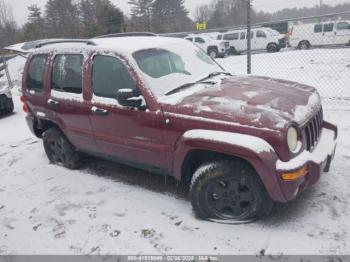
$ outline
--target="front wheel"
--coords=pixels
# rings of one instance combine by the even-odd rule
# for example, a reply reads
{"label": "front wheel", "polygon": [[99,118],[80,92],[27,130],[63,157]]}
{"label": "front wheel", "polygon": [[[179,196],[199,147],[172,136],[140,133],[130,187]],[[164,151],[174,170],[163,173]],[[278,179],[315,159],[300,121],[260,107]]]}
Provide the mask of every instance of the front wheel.
{"label": "front wheel", "polygon": [[279,51],[279,47],[275,44],[269,44],[267,48],[267,51],[270,53],[278,52]]}
{"label": "front wheel", "polygon": [[311,46],[309,42],[305,40],[304,40],[300,42],[298,46],[299,49],[301,50],[305,50],[310,49]]}
{"label": "front wheel", "polygon": [[78,169],[82,164],[82,158],[81,153],[77,152],[72,144],[68,140],[62,132],[58,128],[54,127],[45,131],[43,135],[43,142],[45,151],[51,163],[61,165],[69,169]]}
{"label": "front wheel", "polygon": [[217,58],[218,56],[218,51],[214,48],[213,48],[208,51],[208,55],[213,59]]}
{"label": "front wheel", "polygon": [[253,168],[239,161],[219,161],[202,165],[194,174],[191,181],[190,194],[191,203],[197,216],[204,219],[214,219],[237,222],[244,222],[261,218],[268,215],[273,207],[273,203],[266,191],[262,183]]}

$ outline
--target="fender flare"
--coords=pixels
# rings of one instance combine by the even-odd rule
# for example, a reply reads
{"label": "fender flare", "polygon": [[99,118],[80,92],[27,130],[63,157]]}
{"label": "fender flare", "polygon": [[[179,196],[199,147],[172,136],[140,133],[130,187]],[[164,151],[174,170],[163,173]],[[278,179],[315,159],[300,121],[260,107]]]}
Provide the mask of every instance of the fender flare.
{"label": "fender flare", "polygon": [[183,166],[187,155],[194,150],[204,150],[227,155],[245,160],[253,167],[260,178],[272,199],[279,200],[284,197],[279,185],[276,173],[276,162],[279,158],[271,145],[261,138],[249,135],[222,131],[208,130],[189,130],[182,135],[177,142],[175,149],[172,172],[177,179],[181,180],[182,176]]}

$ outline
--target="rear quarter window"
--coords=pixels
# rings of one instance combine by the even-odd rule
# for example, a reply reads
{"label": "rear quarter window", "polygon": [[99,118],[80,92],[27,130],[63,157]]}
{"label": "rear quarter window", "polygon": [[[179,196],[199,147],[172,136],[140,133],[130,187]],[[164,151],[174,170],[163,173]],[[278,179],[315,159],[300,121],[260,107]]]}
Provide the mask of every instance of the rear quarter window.
{"label": "rear quarter window", "polygon": [[46,55],[43,54],[39,55],[34,55],[31,60],[29,66],[27,78],[27,89],[30,90],[38,91],[39,92],[43,90],[44,86],[44,82],[46,65],[48,57],[47,53]]}

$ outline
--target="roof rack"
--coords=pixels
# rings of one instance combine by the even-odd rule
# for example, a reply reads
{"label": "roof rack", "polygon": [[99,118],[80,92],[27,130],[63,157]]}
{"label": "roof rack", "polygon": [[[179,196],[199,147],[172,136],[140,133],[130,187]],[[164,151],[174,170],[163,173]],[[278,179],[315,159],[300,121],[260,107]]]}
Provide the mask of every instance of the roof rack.
{"label": "roof rack", "polygon": [[101,38],[108,38],[121,37],[125,37],[142,36],[158,36],[157,34],[149,32],[127,32],[125,33],[120,33],[108,34],[94,37],[94,39]]}
{"label": "roof rack", "polygon": [[34,45],[34,48],[40,48],[47,45],[63,43],[80,43],[91,44],[89,40],[83,39],[53,39],[51,40],[44,40]]}

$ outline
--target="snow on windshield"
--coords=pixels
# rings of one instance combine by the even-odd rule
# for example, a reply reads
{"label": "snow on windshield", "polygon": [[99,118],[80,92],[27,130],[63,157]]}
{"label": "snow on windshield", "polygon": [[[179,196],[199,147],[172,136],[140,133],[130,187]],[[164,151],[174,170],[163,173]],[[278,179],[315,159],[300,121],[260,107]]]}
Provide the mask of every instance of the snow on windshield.
{"label": "snow on windshield", "polygon": [[133,56],[148,85],[156,97],[161,97],[180,86],[189,83],[195,82],[207,76],[211,73],[225,71],[210,58],[199,48],[189,42],[185,41],[184,42],[163,46],[160,48],[154,48],[142,50],[135,52]]}

